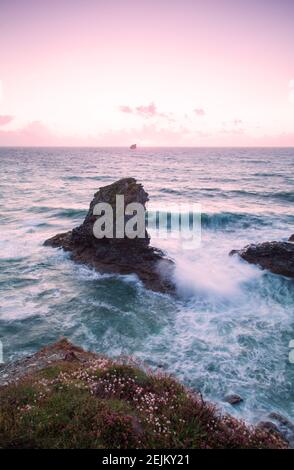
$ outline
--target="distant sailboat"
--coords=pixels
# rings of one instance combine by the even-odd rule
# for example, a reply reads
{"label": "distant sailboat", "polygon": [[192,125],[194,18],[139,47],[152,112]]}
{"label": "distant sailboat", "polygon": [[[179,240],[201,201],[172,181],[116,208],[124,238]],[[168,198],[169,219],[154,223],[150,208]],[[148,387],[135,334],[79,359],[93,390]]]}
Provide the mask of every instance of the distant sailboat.
{"label": "distant sailboat", "polygon": [[130,147],[131,150],[133,150],[137,148],[137,145],[136,144],[132,144]]}

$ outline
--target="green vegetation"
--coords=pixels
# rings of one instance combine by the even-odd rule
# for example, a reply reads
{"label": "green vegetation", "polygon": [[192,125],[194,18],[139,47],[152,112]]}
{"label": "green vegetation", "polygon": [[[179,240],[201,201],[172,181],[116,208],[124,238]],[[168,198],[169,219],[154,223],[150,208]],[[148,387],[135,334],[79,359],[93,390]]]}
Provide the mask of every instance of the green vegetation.
{"label": "green vegetation", "polygon": [[0,388],[0,448],[281,448],[287,446],[277,434],[270,434],[259,429],[251,428],[231,417],[223,416],[210,404],[203,402],[200,396],[193,394],[171,377],[143,370],[134,365],[114,362],[106,358],[95,358],[83,363],[77,360],[69,361],[61,361],[32,374],[13,384]]}

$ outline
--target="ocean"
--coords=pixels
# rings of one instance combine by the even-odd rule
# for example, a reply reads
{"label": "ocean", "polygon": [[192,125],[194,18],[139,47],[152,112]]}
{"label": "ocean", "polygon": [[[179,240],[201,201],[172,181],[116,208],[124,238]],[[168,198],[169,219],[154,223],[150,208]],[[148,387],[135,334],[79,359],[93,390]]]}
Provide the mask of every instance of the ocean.
{"label": "ocean", "polygon": [[[32,353],[63,335],[84,348],[112,356],[130,355],[150,366],[173,374],[193,389],[199,390],[205,398],[216,403],[225,411],[253,423],[265,418],[269,412],[276,411],[294,420],[294,365],[288,361],[289,341],[294,338],[294,280],[271,274],[228,254],[231,249],[243,248],[248,243],[272,240],[286,240],[294,231],[294,149],[288,148],[154,148],[131,150],[119,148],[0,148],[0,337],[5,361],[13,360]],[[151,243],[163,249],[176,263],[177,297],[151,292],[134,276],[105,275],[72,262],[66,253],[42,245],[47,238],[82,223],[95,190],[125,176],[132,176],[143,184],[150,197],[149,211],[166,209],[172,204],[202,204],[202,238],[200,246],[192,250],[183,250],[176,239],[158,239],[151,233]],[[245,401],[235,408],[224,402],[224,395],[237,392]]]}

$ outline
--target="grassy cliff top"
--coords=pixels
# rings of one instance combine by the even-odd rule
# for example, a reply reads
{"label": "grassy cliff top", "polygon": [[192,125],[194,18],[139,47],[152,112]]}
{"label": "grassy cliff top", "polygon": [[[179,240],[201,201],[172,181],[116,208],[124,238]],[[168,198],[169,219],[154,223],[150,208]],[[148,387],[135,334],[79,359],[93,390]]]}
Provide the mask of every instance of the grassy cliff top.
{"label": "grassy cliff top", "polygon": [[260,448],[284,448],[288,446],[278,434],[247,426],[242,422],[228,416],[224,416],[211,404],[203,401],[201,396],[190,391],[173,378],[164,374],[151,372],[144,367],[139,367],[130,360],[114,360],[86,352],[63,339],[32,356],[5,367],[0,374],[0,448]]}

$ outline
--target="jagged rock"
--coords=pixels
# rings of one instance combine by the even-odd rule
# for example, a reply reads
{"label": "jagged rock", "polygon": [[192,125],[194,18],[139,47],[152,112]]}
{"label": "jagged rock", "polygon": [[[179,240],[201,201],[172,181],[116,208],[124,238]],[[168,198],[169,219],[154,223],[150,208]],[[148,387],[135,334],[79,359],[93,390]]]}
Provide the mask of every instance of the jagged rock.
{"label": "jagged rock", "polygon": [[271,420],[276,421],[279,432],[288,443],[291,448],[294,448],[294,424],[286,417],[276,412],[272,412],[268,415]]}
{"label": "jagged rock", "polygon": [[288,241],[290,242],[294,242],[294,234],[290,236]]}
{"label": "jagged rock", "polygon": [[286,427],[294,433],[294,425],[289,419],[282,415],[276,412],[271,412],[269,415],[270,418],[278,422],[283,426]]}
{"label": "jagged rock", "polygon": [[0,387],[13,382],[17,382],[25,376],[29,375],[60,361],[72,361],[74,356],[76,361],[83,363],[88,361],[97,356],[94,353],[85,351],[81,348],[72,344],[66,338],[62,338],[55,343],[41,349],[36,353],[18,360],[5,363],[0,365]]}
{"label": "jagged rock", "polygon": [[68,353],[67,351],[64,357],[64,361],[70,362],[75,361],[79,361],[79,359],[75,353],[74,351],[69,351]]}
{"label": "jagged rock", "polygon": [[224,401],[232,405],[236,405],[242,402],[243,402],[243,398],[236,394],[229,394],[224,397]]}
{"label": "jagged rock", "polygon": [[257,264],[262,268],[271,271],[272,273],[294,278],[294,245],[290,242],[280,242],[274,241],[272,242],[266,242],[259,244],[251,244],[240,250],[231,250],[230,255],[238,254],[243,259],[252,264]]}
{"label": "jagged rock", "polygon": [[[74,261],[88,265],[100,272],[124,274],[136,273],[148,289],[161,292],[174,292],[175,288],[171,280],[174,264],[171,260],[166,258],[162,252],[150,246],[150,238],[146,229],[143,238],[138,237],[131,239],[126,237],[120,238],[116,237],[116,195],[124,195],[124,208],[131,203],[141,203],[145,212],[148,195],[141,184],[138,184],[134,178],[124,178],[114,183],[101,188],[95,194],[83,223],[78,227],[65,233],[58,234],[44,242],[45,246],[58,247],[71,252],[71,256]],[[109,203],[113,209],[114,221],[114,238],[106,238],[98,239],[94,236],[93,227],[99,216],[93,214],[94,207],[99,203]],[[125,215],[123,221],[124,227],[132,216]]]}
{"label": "jagged rock", "polygon": [[280,430],[279,430],[278,426],[276,426],[273,422],[269,421],[260,421],[257,425],[256,427],[262,430],[264,430],[271,433],[277,433],[281,434]]}

